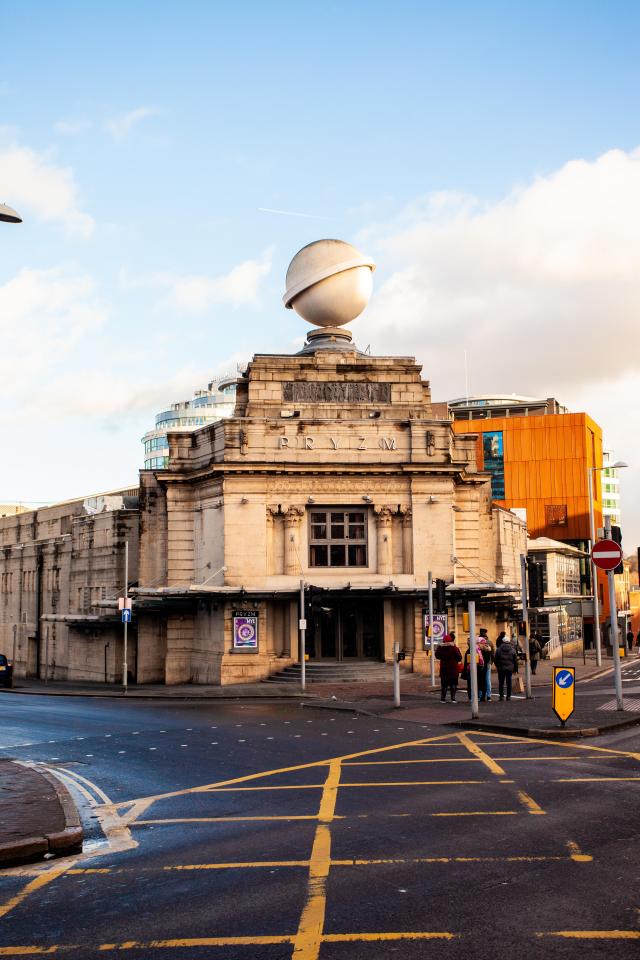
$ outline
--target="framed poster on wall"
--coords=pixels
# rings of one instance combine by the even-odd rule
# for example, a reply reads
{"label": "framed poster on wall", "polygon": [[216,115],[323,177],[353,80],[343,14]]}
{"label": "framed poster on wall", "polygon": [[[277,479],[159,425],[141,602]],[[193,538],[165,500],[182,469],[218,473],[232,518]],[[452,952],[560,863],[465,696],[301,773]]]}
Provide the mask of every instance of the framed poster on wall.
{"label": "framed poster on wall", "polygon": [[258,610],[238,610],[233,612],[233,650],[240,651],[256,652],[258,649]]}

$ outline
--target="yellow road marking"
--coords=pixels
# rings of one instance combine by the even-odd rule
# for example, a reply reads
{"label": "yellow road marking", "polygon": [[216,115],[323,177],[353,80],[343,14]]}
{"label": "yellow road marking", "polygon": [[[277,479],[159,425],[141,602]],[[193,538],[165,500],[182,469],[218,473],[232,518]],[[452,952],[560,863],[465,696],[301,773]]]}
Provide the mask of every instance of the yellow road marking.
{"label": "yellow road marking", "polygon": [[457,812],[441,812],[429,814],[429,816],[438,817],[452,817],[475,816],[496,816],[517,815],[519,811],[507,810],[509,811],[490,811],[483,810],[479,811]]}
{"label": "yellow road marking", "polygon": [[466,747],[468,751],[478,759],[493,773],[499,776],[506,776],[505,770],[493,759],[487,754],[465,733],[456,734],[461,743]]}
{"label": "yellow road marking", "polygon": [[15,895],[0,906],[0,918],[5,916],[33,893],[55,880],[64,873],[66,868],[53,868],[42,873],[37,877],[25,885],[19,893]]}
{"label": "yellow road marking", "polygon": [[[380,765],[392,765],[446,763],[464,763],[479,762],[479,758],[475,757],[468,757],[445,758],[419,758],[400,760],[374,761],[354,761],[342,764],[344,767],[348,767]],[[444,744],[436,744],[439,746]]]}
{"label": "yellow road marking", "polygon": [[530,795],[523,790],[517,790],[518,797],[530,814],[535,815],[544,815],[545,811],[541,807]]}
{"label": "yellow road marking", "polygon": [[567,846],[570,855],[570,859],[576,862],[591,862],[594,860],[591,856],[582,854],[581,850],[577,843],[573,841],[568,841]]}
{"label": "yellow road marking", "polygon": [[[593,751],[600,753],[604,753],[614,756],[629,757],[636,760],[640,760],[640,753],[626,751],[622,751],[614,749],[568,742],[569,743],[563,744],[563,748],[568,750]],[[483,736],[493,738],[484,745],[496,742],[499,737],[502,745],[512,742],[514,743],[533,744],[542,744],[548,746],[558,746],[554,741],[531,737],[524,738],[520,737],[512,737],[502,734],[493,734],[483,730]]]}
{"label": "yellow road marking", "polygon": [[[319,817],[315,814],[310,815],[272,816],[240,816],[218,817],[180,818],[167,818],[143,820],[138,820],[130,825],[133,827],[162,824],[205,823],[246,822],[277,821],[316,821]],[[343,819],[341,816],[334,819]]]}
{"label": "yellow road marking", "polygon": [[636,781],[640,781],[640,776],[631,776],[629,777],[596,777],[574,778],[561,778],[552,780],[551,782],[568,783],[572,782],[579,783],[588,783],[592,782],[596,783],[601,782],[612,782],[619,781],[623,782]]}
{"label": "yellow road marking", "polygon": [[[488,782],[481,780],[435,780],[433,781],[407,781],[373,782],[344,782],[340,784],[340,788],[353,787],[385,787],[427,785],[451,785],[478,784]],[[210,793],[227,792],[247,792],[277,790],[284,791],[307,789],[324,789],[325,784],[293,784],[291,785],[275,785],[244,787],[228,787],[211,789]]]}
{"label": "yellow road marking", "polygon": [[303,909],[294,943],[293,958],[300,960],[317,960],[322,940],[326,905],[326,881],[330,870],[331,854],[331,838],[330,825],[334,817],[341,770],[341,760],[333,760],[330,765],[319,808],[319,822],[317,827],[310,859],[307,899]]}
{"label": "yellow road marking", "polygon": [[196,793],[209,792],[215,788],[228,786],[251,781],[281,774],[320,767],[325,767],[337,760],[341,762],[366,756],[402,749],[406,747],[421,746],[434,741],[447,739],[457,734],[444,734],[438,736],[356,752],[332,759],[326,759],[274,769],[217,782],[140,798],[135,801],[122,801],[113,805],[113,810],[130,808],[133,803],[149,805],[162,800]]}
{"label": "yellow road marking", "polygon": [[[45,947],[34,945],[0,947],[0,956],[44,955],[83,949],[94,949],[101,952],[182,948],[278,945],[295,943],[295,937],[291,935],[263,936],[209,937],[142,941],[129,941],[118,943],[105,943],[92,947],[86,944],[53,945]],[[322,935],[321,942],[329,943],[443,939],[451,940],[459,935],[446,931],[404,931],[402,932],[365,932]]]}
{"label": "yellow road marking", "polygon": [[542,932],[537,934],[538,937],[554,937],[576,939],[640,939],[640,930],[574,930],[572,931],[556,931]]}

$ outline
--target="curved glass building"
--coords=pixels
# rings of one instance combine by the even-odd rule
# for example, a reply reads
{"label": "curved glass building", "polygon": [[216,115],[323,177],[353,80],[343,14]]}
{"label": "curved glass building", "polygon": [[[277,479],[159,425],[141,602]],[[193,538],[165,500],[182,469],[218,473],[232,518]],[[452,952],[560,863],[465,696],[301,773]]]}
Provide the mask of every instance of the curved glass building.
{"label": "curved glass building", "polygon": [[169,456],[168,433],[172,431],[194,430],[232,415],[235,407],[236,375],[230,375],[210,381],[205,389],[196,391],[192,399],[174,403],[168,408],[158,413],[155,418],[155,427],[143,436],[142,441],[144,448],[144,469],[162,469],[167,466]]}

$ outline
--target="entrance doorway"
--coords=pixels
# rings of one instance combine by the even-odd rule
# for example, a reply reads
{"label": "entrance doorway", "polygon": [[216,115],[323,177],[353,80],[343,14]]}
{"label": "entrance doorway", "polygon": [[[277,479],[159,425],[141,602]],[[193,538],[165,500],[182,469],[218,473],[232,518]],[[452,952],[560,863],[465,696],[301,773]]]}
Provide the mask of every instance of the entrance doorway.
{"label": "entrance doorway", "polygon": [[332,599],[320,596],[313,599],[309,620],[309,630],[307,636],[307,648],[310,658],[316,660],[335,660],[340,661],[360,659],[381,661],[382,639],[382,604],[368,598],[361,601]]}

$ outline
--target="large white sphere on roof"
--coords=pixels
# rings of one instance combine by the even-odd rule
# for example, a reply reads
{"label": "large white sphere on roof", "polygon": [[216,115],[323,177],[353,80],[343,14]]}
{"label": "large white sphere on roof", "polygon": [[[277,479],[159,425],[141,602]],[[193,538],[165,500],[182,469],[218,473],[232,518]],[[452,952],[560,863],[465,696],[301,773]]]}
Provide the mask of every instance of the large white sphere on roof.
{"label": "large white sphere on roof", "polygon": [[286,276],[286,292],[283,298],[285,307],[294,309],[299,315],[309,322],[320,327],[341,326],[356,318],[366,307],[372,293],[372,274],[376,264],[350,244],[340,240],[324,239],[312,243],[302,248],[291,261]]}

